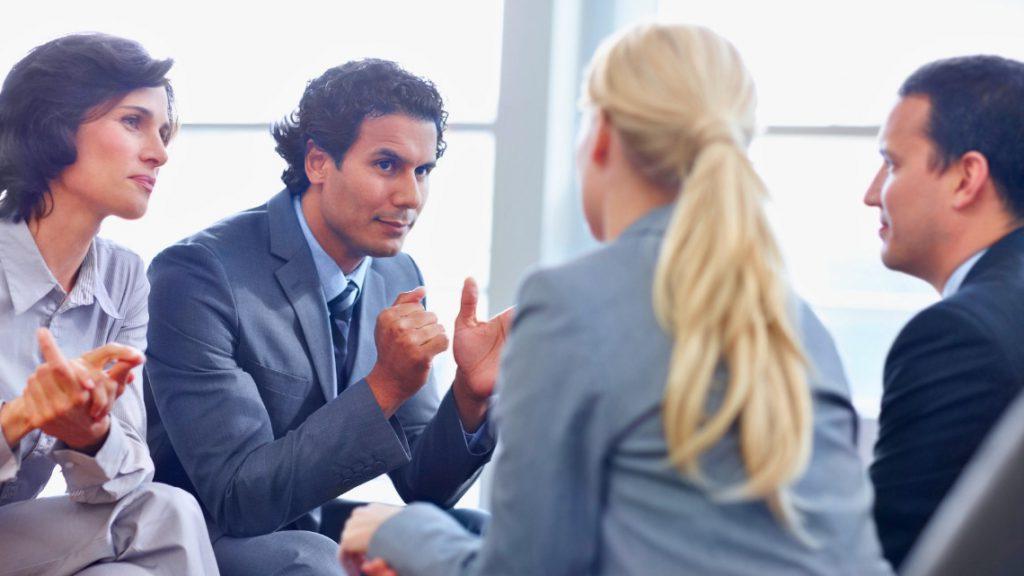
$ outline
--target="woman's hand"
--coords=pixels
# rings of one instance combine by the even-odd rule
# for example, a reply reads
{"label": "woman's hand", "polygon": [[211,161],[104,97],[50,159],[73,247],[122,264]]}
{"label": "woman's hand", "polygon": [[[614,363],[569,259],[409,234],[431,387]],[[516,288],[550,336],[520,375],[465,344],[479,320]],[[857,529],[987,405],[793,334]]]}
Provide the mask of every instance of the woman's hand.
{"label": "woman's hand", "polygon": [[[57,346],[51,333],[43,327],[36,333],[44,361],[29,377],[22,396],[6,404],[0,415],[6,440],[13,448],[27,433],[37,429],[62,441],[71,448],[87,453],[94,453],[101,446],[109,431],[110,422],[107,415],[124,389],[132,380],[131,369],[142,363],[144,358],[137,349],[117,344],[109,344],[93,350],[74,360],[66,359]],[[110,363],[114,364],[105,372],[104,367]]]}
{"label": "woman's hand", "polygon": [[401,511],[401,507],[379,504],[370,504],[355,509],[345,525],[341,537],[341,544],[339,550],[339,559],[349,574],[358,575],[361,571],[374,576],[386,576],[395,574],[382,559],[366,560],[365,556],[373,536],[381,525],[387,520]]}

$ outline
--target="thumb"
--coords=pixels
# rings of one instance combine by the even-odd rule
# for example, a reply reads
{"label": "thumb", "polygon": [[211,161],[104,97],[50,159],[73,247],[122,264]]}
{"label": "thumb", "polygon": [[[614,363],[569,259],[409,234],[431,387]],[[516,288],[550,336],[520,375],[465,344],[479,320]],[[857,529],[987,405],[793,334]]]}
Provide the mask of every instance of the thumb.
{"label": "thumb", "polygon": [[475,280],[470,276],[465,279],[461,295],[461,300],[460,309],[456,321],[458,323],[470,324],[471,325],[476,323],[476,313],[479,300],[479,290]]}
{"label": "thumb", "polygon": [[426,292],[425,287],[421,286],[409,291],[400,293],[395,300],[393,305],[396,306],[402,304],[413,304],[421,302],[425,296]]}

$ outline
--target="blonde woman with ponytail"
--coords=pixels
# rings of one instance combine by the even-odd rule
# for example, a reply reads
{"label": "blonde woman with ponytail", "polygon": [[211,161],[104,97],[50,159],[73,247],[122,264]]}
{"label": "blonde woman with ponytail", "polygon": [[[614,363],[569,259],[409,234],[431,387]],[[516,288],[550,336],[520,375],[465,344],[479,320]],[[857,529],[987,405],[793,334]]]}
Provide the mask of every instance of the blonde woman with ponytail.
{"label": "blonde woman with ponytail", "polygon": [[401,509],[373,506],[358,510],[345,528],[342,558],[367,558],[362,567],[369,573],[518,575],[625,574],[888,574],[870,515],[871,492],[855,448],[856,423],[840,361],[826,329],[786,284],[780,252],[764,212],[765,188],[746,153],[754,128],[755,93],[752,80],[732,45],[709,30],[692,26],[640,25],[604,42],[591,63],[584,86],[585,120],[577,155],[586,221],[606,247],[566,265],[532,274],[520,287],[518,312],[502,365],[494,421],[503,443],[494,465],[492,520],[484,539],[470,534],[442,511],[426,503]]}

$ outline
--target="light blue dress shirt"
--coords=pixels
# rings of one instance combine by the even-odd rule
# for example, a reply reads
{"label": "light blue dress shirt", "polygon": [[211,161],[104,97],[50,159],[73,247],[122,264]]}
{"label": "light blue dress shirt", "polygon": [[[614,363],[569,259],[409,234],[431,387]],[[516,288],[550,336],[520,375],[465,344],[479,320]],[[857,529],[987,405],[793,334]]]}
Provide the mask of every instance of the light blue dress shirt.
{"label": "light blue dress shirt", "polygon": [[[145,352],[148,319],[147,304],[149,288],[141,258],[133,253],[104,239],[94,239],[80,268],[74,288],[67,294],[49,270],[25,222],[0,221],[0,339],[4,347],[0,357],[0,401],[9,401],[21,396],[28,378],[43,361],[36,339],[36,329],[47,326],[65,356],[73,358],[109,342],[124,343]],[[112,410],[109,435],[94,457],[80,453],[38,430],[26,435],[13,450],[0,439],[0,505],[34,498],[48,482],[55,464],[61,466],[71,499],[80,502],[98,503],[115,501],[153,477],[153,466],[145,440],[146,425],[140,368],[136,369],[134,384],[128,386]]]}
{"label": "light blue dress shirt", "polygon": [[955,269],[953,273],[947,281],[942,291],[942,298],[946,298],[956,293],[970,271],[980,258],[987,252],[987,248],[976,253]]}

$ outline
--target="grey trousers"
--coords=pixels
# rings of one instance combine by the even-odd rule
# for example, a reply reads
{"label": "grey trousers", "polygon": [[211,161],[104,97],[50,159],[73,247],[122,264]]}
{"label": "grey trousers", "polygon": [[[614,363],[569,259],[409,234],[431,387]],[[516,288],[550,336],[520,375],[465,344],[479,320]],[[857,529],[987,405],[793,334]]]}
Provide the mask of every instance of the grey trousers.
{"label": "grey trousers", "polygon": [[329,538],[318,533],[302,530],[284,530],[264,535],[238,538],[227,536],[216,538],[213,546],[222,576],[346,576],[338,559],[338,544]]}
{"label": "grey trousers", "polygon": [[67,496],[34,499],[0,506],[0,576],[44,575],[168,575],[219,575],[201,510],[193,497],[184,491],[163,484],[146,483],[116,502],[108,504],[84,504],[72,502]]}

